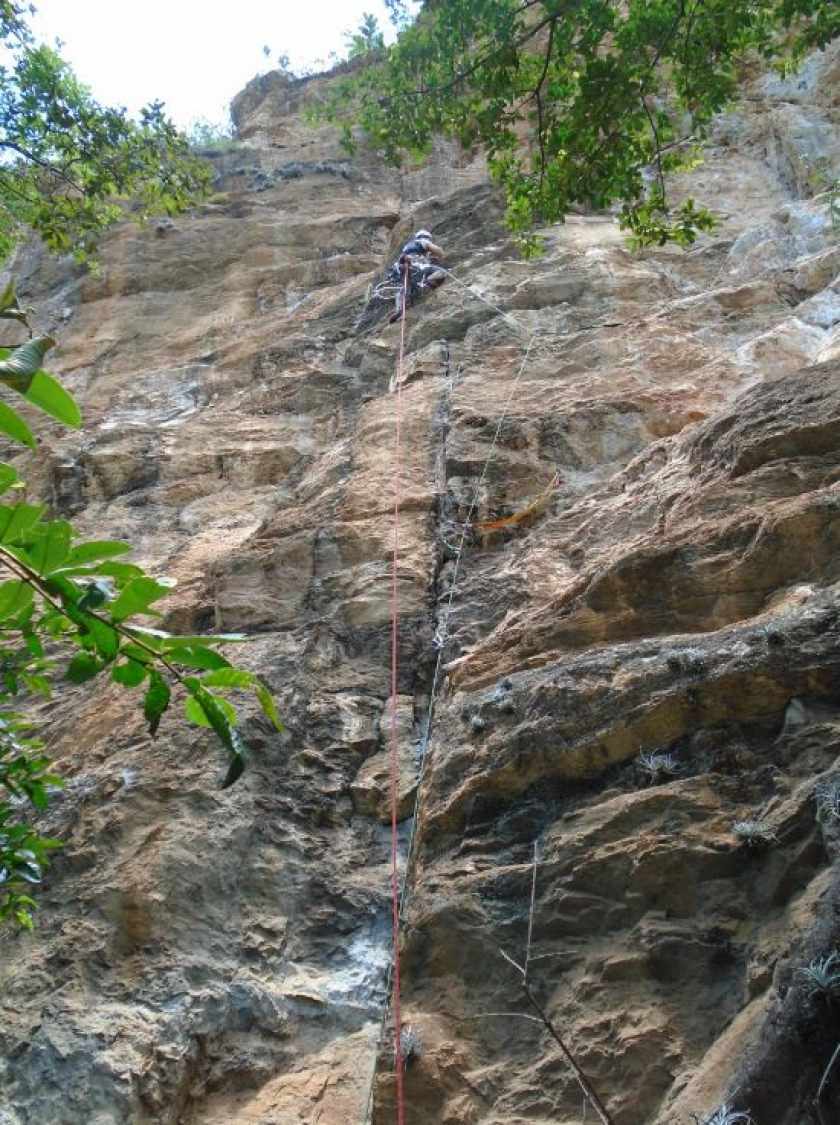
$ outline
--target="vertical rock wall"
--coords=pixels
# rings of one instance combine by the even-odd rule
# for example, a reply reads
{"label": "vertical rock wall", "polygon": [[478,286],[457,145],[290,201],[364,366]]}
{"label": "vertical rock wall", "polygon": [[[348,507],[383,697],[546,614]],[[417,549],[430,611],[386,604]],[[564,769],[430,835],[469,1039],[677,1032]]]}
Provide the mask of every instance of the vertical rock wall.
{"label": "vertical rock wall", "polygon": [[[36,488],[87,532],[130,538],[143,562],[179,580],[166,619],[173,628],[251,632],[240,659],[272,683],[288,730],[280,738],[249,714],[250,767],[244,781],[222,794],[217,747],[173,717],[153,744],[123,691],[62,691],[42,711],[51,751],[70,785],[56,798],[48,829],[69,841],[49,874],[35,936],[3,935],[1,1125],[321,1125],[393,1121],[393,1054],[378,1038],[391,947],[386,749],[392,707],[398,708],[404,852],[421,767],[404,947],[405,1017],[417,1044],[406,1073],[407,1121],[453,1125],[581,1121],[581,1095],[502,955],[525,956],[535,842],[538,856],[531,964],[535,991],[620,1125],[684,1125],[730,1096],[762,1125],[800,1125],[840,1032],[837,1013],[796,970],[840,946],[836,866],[840,821],[821,797],[837,790],[840,482],[840,245],[813,171],[840,158],[837,50],[815,57],[789,82],[757,77],[740,109],[719,121],[706,163],[678,188],[716,206],[723,224],[693,250],[629,253],[608,217],[578,216],[547,232],[544,257],[524,264],[504,237],[498,198],[475,165],[442,149],[428,167],[401,174],[343,156],[331,131],[304,126],[299,113],[320,83],[257,79],[234,106],[241,141],[217,160],[217,193],[196,213],[143,230],[125,226],[107,239],[98,276],[27,253],[15,267],[27,298],[60,339],[55,366],[85,408],[81,435],[50,434]],[[353,332],[367,289],[418,223],[433,229],[456,279],[409,311],[399,512],[399,698],[390,699],[390,616],[397,326]],[[531,506],[527,520],[469,537],[455,567],[460,528],[471,507],[487,522]],[[434,664],[441,644],[444,675],[428,750],[421,764]],[[767,847],[745,845],[731,826],[754,819],[766,825]],[[826,1122],[839,1112],[837,1078],[822,1099]]]}

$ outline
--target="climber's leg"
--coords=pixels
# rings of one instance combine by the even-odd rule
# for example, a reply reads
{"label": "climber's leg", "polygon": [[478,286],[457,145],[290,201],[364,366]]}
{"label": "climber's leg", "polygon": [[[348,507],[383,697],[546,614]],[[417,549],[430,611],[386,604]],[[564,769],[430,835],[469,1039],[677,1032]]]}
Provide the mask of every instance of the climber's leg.
{"label": "climber's leg", "polygon": [[401,286],[397,293],[394,300],[395,308],[389,319],[389,323],[393,324],[401,319],[403,308],[403,290]]}

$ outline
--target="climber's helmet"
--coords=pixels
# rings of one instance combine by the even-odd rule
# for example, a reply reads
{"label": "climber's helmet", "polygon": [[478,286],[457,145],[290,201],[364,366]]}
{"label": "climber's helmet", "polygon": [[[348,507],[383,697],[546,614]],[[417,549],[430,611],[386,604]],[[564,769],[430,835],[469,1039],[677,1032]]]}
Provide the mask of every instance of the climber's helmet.
{"label": "climber's helmet", "polygon": [[417,240],[423,239],[427,239],[431,240],[432,236],[430,232],[424,229],[420,229],[415,233],[414,238]]}

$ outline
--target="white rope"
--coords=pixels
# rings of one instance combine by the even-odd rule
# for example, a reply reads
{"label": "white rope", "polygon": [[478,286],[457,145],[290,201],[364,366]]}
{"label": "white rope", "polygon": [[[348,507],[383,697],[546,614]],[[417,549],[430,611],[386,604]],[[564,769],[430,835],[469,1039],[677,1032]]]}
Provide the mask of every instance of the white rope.
{"label": "white rope", "polygon": [[458,278],[450,271],[441,266],[436,265],[437,270],[438,269],[462,288],[478,299],[482,301],[495,311],[501,316],[509,321],[521,330],[523,326],[510,314],[501,309],[477,290],[472,287],[467,285]]}
{"label": "white rope", "polygon": [[421,763],[414,816],[408,843],[408,849],[401,901],[400,919],[405,918],[407,899],[406,889],[411,866],[416,829],[416,809],[420,803],[420,791],[425,777],[428,749],[434,715],[434,708],[438,691],[453,602],[464,548],[471,529],[473,514],[478,503],[479,496],[497,447],[502,428],[522,374],[528,361],[534,340],[531,335],[524,357],[514,380],[495,430],[491,445],[458,541],[454,562],[454,567],[442,622],[435,635],[438,652],[432,682],[426,725],[420,752]]}

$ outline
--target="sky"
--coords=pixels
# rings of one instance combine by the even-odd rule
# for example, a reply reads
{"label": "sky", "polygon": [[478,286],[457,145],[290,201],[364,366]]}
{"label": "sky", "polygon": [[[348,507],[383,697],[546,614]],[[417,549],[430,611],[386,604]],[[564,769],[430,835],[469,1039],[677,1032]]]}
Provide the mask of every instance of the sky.
{"label": "sky", "polygon": [[224,4],[219,0],[146,0],[136,5],[115,0],[33,0],[37,10],[31,24],[38,38],[52,44],[57,38],[63,42],[62,55],[101,103],[127,107],[133,114],[152,100],[162,100],[176,125],[187,129],[196,119],[226,125],[230,100],[256,75],[276,67],[279,55],[289,54],[291,70],[302,70],[322,58],[328,66],[330,51],[345,55],[344,34],[359,27],[364,12],[374,13],[389,39],[390,26],[382,0],[236,0]]}

